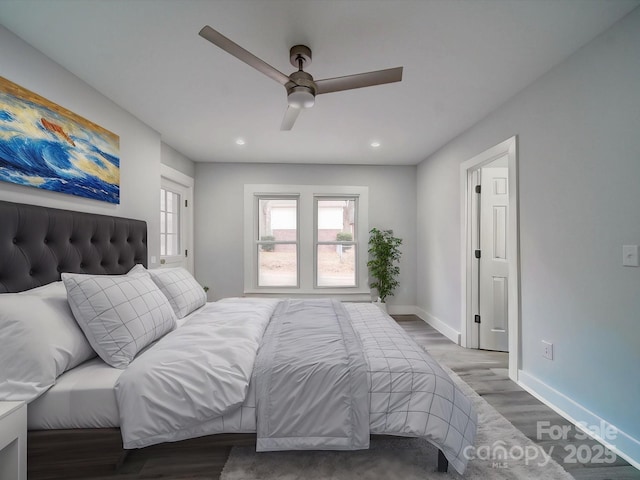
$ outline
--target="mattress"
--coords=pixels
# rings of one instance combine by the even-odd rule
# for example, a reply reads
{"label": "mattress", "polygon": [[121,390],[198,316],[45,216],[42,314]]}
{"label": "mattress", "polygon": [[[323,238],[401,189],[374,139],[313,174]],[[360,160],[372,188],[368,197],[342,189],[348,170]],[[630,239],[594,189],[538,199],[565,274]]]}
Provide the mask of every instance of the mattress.
{"label": "mattress", "polygon": [[[115,392],[115,383],[124,370],[111,367],[97,356],[72,369],[67,371],[57,378],[56,383],[47,392],[27,405],[28,430],[40,430],[86,428],[106,428],[119,427],[120,423],[119,414]],[[177,321],[178,328],[201,309],[199,309],[184,318]]]}
{"label": "mattress", "polygon": [[117,380],[123,370],[117,369],[108,365],[99,358],[94,358],[64,373],[57,379],[56,384],[44,394],[29,404],[27,409],[28,423],[28,430],[64,429],[73,428],[106,428],[119,426],[119,416],[114,388]]}

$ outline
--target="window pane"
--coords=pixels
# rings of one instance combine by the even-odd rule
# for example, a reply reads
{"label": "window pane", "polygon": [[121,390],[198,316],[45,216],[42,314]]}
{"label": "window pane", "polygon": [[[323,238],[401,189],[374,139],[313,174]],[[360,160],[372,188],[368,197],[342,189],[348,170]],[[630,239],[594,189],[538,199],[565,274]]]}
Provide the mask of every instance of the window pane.
{"label": "window pane", "polygon": [[174,236],[172,235],[166,235],[166,255],[175,255],[174,248]]}
{"label": "window pane", "polygon": [[178,234],[167,234],[166,237],[167,240],[166,255],[171,256],[181,255],[180,249],[179,238]]}
{"label": "window pane", "polygon": [[342,241],[353,241],[355,228],[355,199],[331,199],[329,200],[318,200],[317,203],[317,242]]}
{"label": "window pane", "polygon": [[181,195],[177,193],[174,192],[172,195],[172,206],[171,211],[176,213],[177,214],[179,213],[180,209],[180,203]]}
{"label": "window pane", "polygon": [[161,188],[160,198],[161,204],[161,208],[160,206],[161,211],[165,211],[166,209],[166,205],[165,201],[166,197],[166,190],[162,189]]}
{"label": "window pane", "polygon": [[175,226],[175,219],[176,215],[175,215],[171,213],[167,213],[166,216],[166,233],[176,233]]}
{"label": "window pane", "polygon": [[161,233],[166,233],[166,213],[162,212],[161,211],[160,218],[161,221],[160,228]]}
{"label": "window pane", "polygon": [[264,287],[273,286],[284,286],[293,287],[297,286],[297,250],[296,245],[290,244],[281,245],[278,244],[258,245],[258,286]]}
{"label": "window pane", "polygon": [[165,256],[166,254],[166,235],[162,234],[161,233],[160,246],[160,250],[161,256]]}
{"label": "window pane", "polygon": [[324,287],[335,287],[356,286],[356,245],[351,245],[347,246],[343,245],[317,245],[317,285]]}
{"label": "window pane", "polygon": [[297,241],[297,199],[267,199],[261,198],[259,201],[259,210],[258,214],[259,224],[259,236],[258,240],[293,241]]}

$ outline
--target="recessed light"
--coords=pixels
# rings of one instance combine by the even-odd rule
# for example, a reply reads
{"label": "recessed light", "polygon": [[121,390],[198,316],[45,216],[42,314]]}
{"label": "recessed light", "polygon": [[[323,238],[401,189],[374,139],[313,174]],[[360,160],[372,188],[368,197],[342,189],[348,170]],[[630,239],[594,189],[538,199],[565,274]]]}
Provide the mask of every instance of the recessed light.
{"label": "recessed light", "polygon": [[372,141],[370,144],[371,147],[376,148],[380,147],[381,145],[381,143],[377,141]]}
{"label": "recessed light", "polygon": [[246,144],[246,142],[243,138],[239,138],[234,142],[238,145],[241,146]]}

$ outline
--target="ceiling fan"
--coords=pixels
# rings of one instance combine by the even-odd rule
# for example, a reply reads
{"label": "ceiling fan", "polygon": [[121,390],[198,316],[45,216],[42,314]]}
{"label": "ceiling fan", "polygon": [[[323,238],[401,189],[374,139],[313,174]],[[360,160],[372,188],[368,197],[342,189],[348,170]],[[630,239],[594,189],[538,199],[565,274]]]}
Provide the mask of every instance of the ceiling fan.
{"label": "ceiling fan", "polygon": [[200,30],[199,35],[249,65],[273,79],[284,86],[287,92],[288,107],[281,125],[281,130],[291,130],[301,110],[314,106],[316,95],[402,81],[403,67],[399,67],[315,81],[312,76],[303,70],[303,66],[307,66],[311,63],[312,53],[308,46],[300,45],[293,46],[290,50],[290,63],[299,69],[287,76],[243,48],[214,29],[207,25]]}

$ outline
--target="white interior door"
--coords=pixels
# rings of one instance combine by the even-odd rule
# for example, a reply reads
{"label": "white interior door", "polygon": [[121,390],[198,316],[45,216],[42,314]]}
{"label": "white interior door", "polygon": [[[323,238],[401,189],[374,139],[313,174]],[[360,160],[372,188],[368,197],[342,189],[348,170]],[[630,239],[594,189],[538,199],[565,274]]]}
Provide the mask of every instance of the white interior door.
{"label": "white interior door", "polygon": [[[465,161],[460,165],[461,223],[461,272],[462,300],[461,311],[463,327],[460,338],[460,344],[467,348],[505,348],[496,345],[495,337],[508,338],[509,378],[518,382],[518,373],[521,367],[520,348],[521,337],[520,328],[520,308],[518,218],[518,180],[517,137],[513,136]],[[506,308],[508,312],[505,333],[500,332],[488,334],[484,331],[483,342],[494,336],[494,345],[479,344],[480,325],[489,323],[490,314],[484,313],[484,318],[480,317],[481,323],[476,323],[475,317],[480,315],[479,301],[480,261],[473,252],[480,249],[480,236],[478,232],[480,221],[479,206],[481,202],[482,193],[476,193],[476,186],[481,189],[479,177],[483,167],[504,167],[508,169],[508,178],[506,189],[508,200],[507,212],[506,254],[507,274],[495,275],[507,279],[506,292]],[[491,247],[485,247],[481,255],[486,260],[491,254]],[[485,287],[483,306],[487,305],[487,288]],[[491,194],[491,187],[485,185],[484,194]],[[493,264],[499,264],[502,260],[496,260]],[[495,327],[487,329],[490,333]]]}
{"label": "white interior door", "polygon": [[508,351],[508,278],[509,274],[507,252],[507,239],[509,211],[508,168],[504,167],[490,167],[481,168],[480,221],[479,297],[479,348],[489,350]]}

